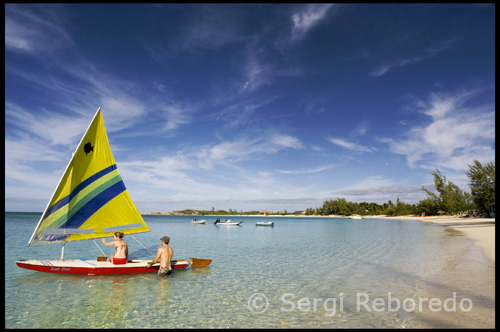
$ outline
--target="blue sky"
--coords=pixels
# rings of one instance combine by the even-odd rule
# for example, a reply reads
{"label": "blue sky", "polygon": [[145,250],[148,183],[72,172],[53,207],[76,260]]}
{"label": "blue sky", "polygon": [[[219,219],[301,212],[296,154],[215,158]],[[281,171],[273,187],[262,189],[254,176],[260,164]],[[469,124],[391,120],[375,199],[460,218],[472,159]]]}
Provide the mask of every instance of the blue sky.
{"label": "blue sky", "polygon": [[495,161],[495,33],[494,4],[83,4],[5,4],[5,211],[44,211],[72,153],[97,110],[100,106],[117,165],[131,196],[140,212],[203,209],[292,211],[320,207],[325,200],[344,198],[350,201],[384,203],[398,198],[411,205],[426,197],[420,186],[433,187],[432,171],[436,169],[464,190],[468,190],[467,165],[476,159],[483,163]]}

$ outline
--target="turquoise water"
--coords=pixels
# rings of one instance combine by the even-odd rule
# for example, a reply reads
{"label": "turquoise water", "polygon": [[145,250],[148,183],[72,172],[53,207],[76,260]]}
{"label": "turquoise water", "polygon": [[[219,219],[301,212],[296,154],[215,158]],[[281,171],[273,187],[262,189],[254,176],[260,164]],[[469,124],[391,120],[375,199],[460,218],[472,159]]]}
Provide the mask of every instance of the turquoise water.
{"label": "turquoise water", "polygon": [[[443,288],[427,282],[432,276],[441,275],[452,244],[464,249],[471,248],[471,242],[457,236],[447,236],[442,227],[411,221],[370,219],[356,220],[338,218],[266,217],[265,221],[274,221],[275,227],[256,227],[255,222],[265,219],[258,217],[231,217],[232,221],[244,221],[242,226],[214,226],[215,217],[197,217],[209,221],[209,225],[192,225],[190,216],[143,216],[152,232],[134,235],[147,249],[142,248],[131,236],[125,235],[131,259],[152,259],[163,235],[170,236],[175,258],[209,258],[213,260],[209,267],[177,270],[167,278],[158,278],[156,274],[105,276],[78,276],[49,274],[17,268],[15,261],[19,259],[59,259],[61,244],[27,247],[28,241],[40,217],[40,213],[5,213],[5,328],[399,328],[426,327],[418,310],[396,310],[386,305],[389,310],[375,311],[378,307],[372,303],[375,298],[388,298],[388,291],[394,300],[417,299],[424,294],[432,294],[437,286],[443,294]],[[65,258],[95,257],[103,255],[91,240],[66,244]],[[98,242],[108,256],[114,251]],[[442,296],[447,297],[455,290],[448,287]],[[467,317],[479,310],[476,305]],[[367,306],[358,307],[361,298]],[[457,298],[462,297],[457,287]]]}

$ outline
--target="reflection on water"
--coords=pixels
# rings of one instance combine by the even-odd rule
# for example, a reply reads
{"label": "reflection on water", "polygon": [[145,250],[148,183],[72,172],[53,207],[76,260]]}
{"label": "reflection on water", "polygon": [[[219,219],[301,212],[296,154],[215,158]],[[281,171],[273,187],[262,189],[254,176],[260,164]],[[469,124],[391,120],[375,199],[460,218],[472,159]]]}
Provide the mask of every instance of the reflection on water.
{"label": "reflection on water", "polygon": [[[134,236],[154,253],[158,245],[158,234],[170,236],[175,258],[195,257],[212,259],[210,266],[175,270],[165,278],[153,273],[133,275],[85,276],[60,275],[29,271],[16,267],[13,258],[59,258],[60,246],[27,247],[26,243],[40,216],[20,216],[12,222],[6,215],[6,229],[15,228],[6,239],[5,310],[5,324],[7,328],[287,328],[368,328],[373,327],[404,328],[427,327],[494,327],[494,264],[488,263],[471,241],[451,229],[409,221],[391,221],[371,219],[358,220],[323,218],[266,218],[275,222],[275,227],[256,227],[255,222],[263,218],[242,217],[243,226],[223,227],[192,225],[190,217],[168,216],[144,216],[152,232]],[[357,310],[357,293],[365,293],[371,298],[387,298],[388,292],[399,299],[426,297],[448,298],[455,291],[459,299],[467,295],[475,302],[471,313],[451,315],[431,312],[418,313]],[[96,247],[82,242],[66,244],[66,258],[92,257]],[[250,309],[263,308],[261,301],[254,308],[250,299],[255,294],[264,294],[269,303],[265,311],[256,313]],[[130,248],[136,259],[153,259],[148,251],[131,241]],[[343,309],[330,316],[332,303],[325,300],[342,297]],[[300,299],[311,300],[308,310],[298,310]],[[282,310],[292,305],[282,301],[286,293],[295,310]]]}

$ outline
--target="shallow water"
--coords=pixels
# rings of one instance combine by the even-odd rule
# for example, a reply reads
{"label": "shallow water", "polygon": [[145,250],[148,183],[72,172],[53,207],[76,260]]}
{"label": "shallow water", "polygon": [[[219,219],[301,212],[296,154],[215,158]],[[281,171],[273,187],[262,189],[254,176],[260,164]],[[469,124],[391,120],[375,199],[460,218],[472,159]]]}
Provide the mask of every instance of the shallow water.
{"label": "shallow water", "polygon": [[[232,221],[245,221],[241,226],[213,226],[214,217],[204,217],[209,225],[192,225],[190,216],[143,216],[152,232],[134,235],[147,249],[143,248],[130,235],[126,235],[131,259],[152,259],[163,235],[170,235],[175,259],[193,257],[214,259],[209,267],[177,270],[167,278],[158,278],[156,274],[105,276],[78,276],[49,274],[17,268],[15,261],[19,259],[59,259],[61,244],[28,247],[27,243],[40,217],[39,213],[6,213],[5,288],[5,328],[372,328],[391,328],[475,326],[494,327],[494,267],[470,241],[456,234],[447,234],[445,228],[414,221],[369,219],[355,220],[340,218],[266,217],[265,221],[274,221],[275,227],[256,227],[255,222],[264,219],[259,217],[232,217]],[[433,312],[424,307],[420,310],[395,309],[395,298],[407,304],[424,296],[445,299],[454,293],[459,302],[463,297],[471,298],[475,306],[466,313]],[[103,255],[91,240],[66,244],[65,258],[95,257]],[[466,277],[471,265],[477,273],[476,278]],[[102,250],[109,256],[113,251],[99,243]],[[392,307],[388,302],[390,292]]]}

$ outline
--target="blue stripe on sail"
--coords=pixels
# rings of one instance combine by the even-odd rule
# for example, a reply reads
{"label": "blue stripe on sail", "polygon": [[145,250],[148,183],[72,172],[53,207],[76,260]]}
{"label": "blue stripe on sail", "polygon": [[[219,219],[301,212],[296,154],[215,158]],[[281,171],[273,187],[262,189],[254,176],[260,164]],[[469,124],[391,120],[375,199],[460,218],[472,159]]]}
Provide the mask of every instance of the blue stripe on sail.
{"label": "blue stripe on sail", "polygon": [[79,192],[92,183],[98,179],[113,171],[117,168],[116,164],[114,164],[102,170],[91,176],[77,186],[75,188],[70,194],[70,200],[74,198]]}
{"label": "blue stripe on sail", "polygon": [[86,187],[92,183],[96,180],[117,169],[116,163],[102,170],[91,176],[77,186],[75,188],[70,194],[70,195],[63,198],[54,204],[54,205],[47,209],[44,219],[48,217],[53,213],[70,202],[70,200]]}
{"label": "blue stripe on sail", "polygon": [[[68,228],[78,228],[86,221],[97,211],[106,204],[121,193],[126,190],[126,188],[122,180],[102,192],[89,201],[86,205],[69,218],[69,220],[59,227],[59,229]],[[61,241],[66,239],[71,235],[46,235],[38,240],[45,241]]]}
{"label": "blue stripe on sail", "polygon": [[50,215],[69,203],[69,196],[67,196],[63,198],[46,210],[46,213],[44,219],[45,219],[50,216]]}

